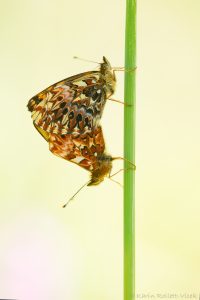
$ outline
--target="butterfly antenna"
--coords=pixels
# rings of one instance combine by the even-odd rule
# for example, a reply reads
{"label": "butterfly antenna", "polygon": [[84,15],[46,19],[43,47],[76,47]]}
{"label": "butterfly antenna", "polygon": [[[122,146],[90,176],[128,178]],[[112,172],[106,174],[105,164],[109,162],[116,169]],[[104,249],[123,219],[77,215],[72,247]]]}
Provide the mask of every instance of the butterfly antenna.
{"label": "butterfly antenna", "polygon": [[86,182],[83,186],[81,186],[75,194],[61,207],[65,208],[69,203],[70,202],[71,202],[78,193],[87,185],[89,185],[87,184],[91,181]]}
{"label": "butterfly antenna", "polygon": [[98,65],[102,64],[101,63],[94,61],[85,59],[75,56],[72,58],[77,59],[88,62],[100,64]]}

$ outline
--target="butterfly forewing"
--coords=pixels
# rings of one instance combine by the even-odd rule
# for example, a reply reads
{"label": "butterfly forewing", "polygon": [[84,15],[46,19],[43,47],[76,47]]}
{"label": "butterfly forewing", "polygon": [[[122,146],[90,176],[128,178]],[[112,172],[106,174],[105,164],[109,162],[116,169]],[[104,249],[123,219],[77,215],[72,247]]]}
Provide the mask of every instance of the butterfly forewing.
{"label": "butterfly forewing", "polygon": [[[68,78],[52,85],[29,100],[28,104],[28,108],[32,113],[32,118],[35,125],[47,132],[57,134],[69,134],[90,132],[91,131],[98,126],[106,100],[114,91],[110,91],[109,85],[106,81],[106,76],[100,71],[92,71],[79,74]],[[111,73],[110,68],[109,71]]]}

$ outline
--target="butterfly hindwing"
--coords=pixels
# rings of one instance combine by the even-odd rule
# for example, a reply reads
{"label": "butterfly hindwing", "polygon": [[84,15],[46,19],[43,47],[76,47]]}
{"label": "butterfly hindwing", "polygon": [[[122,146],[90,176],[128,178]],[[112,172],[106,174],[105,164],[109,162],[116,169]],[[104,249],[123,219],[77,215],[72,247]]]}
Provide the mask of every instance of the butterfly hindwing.
{"label": "butterfly hindwing", "polygon": [[96,166],[98,163],[98,158],[104,153],[105,149],[105,144],[101,126],[99,126],[90,132],[84,134],[80,134],[76,136],[72,135],[63,135],[49,134],[49,147],[51,152],[58,156],[76,164],[90,171],[96,168]]}

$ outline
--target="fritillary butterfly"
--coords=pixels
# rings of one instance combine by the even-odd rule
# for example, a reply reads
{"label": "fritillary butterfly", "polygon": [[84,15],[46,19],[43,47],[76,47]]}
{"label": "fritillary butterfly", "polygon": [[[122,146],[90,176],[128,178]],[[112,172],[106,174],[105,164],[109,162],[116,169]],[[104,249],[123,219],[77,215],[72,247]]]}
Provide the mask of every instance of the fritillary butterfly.
{"label": "fritillary butterfly", "polygon": [[99,70],[86,72],[67,78],[52,85],[30,99],[27,106],[32,115],[34,125],[46,132],[59,135],[64,134],[81,134],[92,131],[99,125],[99,121],[102,115],[106,100],[114,93],[116,81],[115,74],[108,60],[103,56],[103,61],[100,66]]}
{"label": "fritillary butterfly", "polygon": [[114,70],[107,59],[103,56],[103,63],[101,63],[98,71],[90,71],[70,77],[52,85],[29,100],[27,107],[31,111],[34,126],[49,144],[49,148],[52,153],[71,162],[72,162],[87,170],[91,173],[91,180],[84,185],[96,185],[103,181],[105,176],[109,176],[112,168],[112,162],[113,158],[105,152],[105,144],[102,129],[99,123],[104,107],[106,100],[114,93],[116,81]]}

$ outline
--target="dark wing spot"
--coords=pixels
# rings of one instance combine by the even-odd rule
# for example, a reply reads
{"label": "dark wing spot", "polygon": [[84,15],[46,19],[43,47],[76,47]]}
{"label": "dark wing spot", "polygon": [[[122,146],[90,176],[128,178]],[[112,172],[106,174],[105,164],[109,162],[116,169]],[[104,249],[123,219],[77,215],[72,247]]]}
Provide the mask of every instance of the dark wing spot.
{"label": "dark wing spot", "polygon": [[63,97],[62,96],[58,96],[57,99],[59,101],[63,100]]}
{"label": "dark wing spot", "polygon": [[73,98],[76,99],[77,97],[77,90],[74,90]]}
{"label": "dark wing spot", "polygon": [[80,114],[78,114],[76,118],[77,122],[82,121],[82,115]]}
{"label": "dark wing spot", "polygon": [[85,145],[83,149],[82,148],[82,153],[83,155],[87,155],[88,153],[88,149]]}
{"label": "dark wing spot", "polygon": [[34,97],[30,99],[27,105],[28,109],[28,110],[32,112],[35,108],[35,106],[36,106],[40,103],[42,99],[38,99],[40,98],[38,96],[34,96]]}
{"label": "dark wing spot", "polygon": [[75,112],[71,111],[68,116],[70,118],[68,119],[73,119],[74,117],[74,113]]}
{"label": "dark wing spot", "polygon": [[91,128],[91,124],[88,117],[87,116],[84,120],[85,122],[85,126],[84,127],[88,126],[86,127]]}
{"label": "dark wing spot", "polygon": [[66,104],[66,102],[62,102],[60,105],[60,108],[64,108]]}
{"label": "dark wing spot", "polygon": [[87,118],[86,116],[85,121],[86,126],[87,126],[89,121],[88,116]]}
{"label": "dark wing spot", "polygon": [[95,101],[100,102],[101,100],[102,92],[99,88],[98,92],[99,91],[98,93],[97,91],[93,94],[92,99]]}
{"label": "dark wing spot", "polygon": [[91,88],[87,88],[83,93],[87,96],[85,97],[91,97],[92,91],[92,89]]}
{"label": "dark wing spot", "polygon": [[94,111],[93,113],[93,110],[90,108],[86,110],[86,112],[92,115],[93,115]]}
{"label": "dark wing spot", "polygon": [[99,90],[99,87],[95,86],[91,86],[93,87],[86,87],[83,92],[86,96],[87,97],[92,97],[90,98],[96,97],[96,93],[97,95],[100,93],[97,93],[97,90]]}
{"label": "dark wing spot", "polygon": [[68,112],[68,108],[66,108],[63,110],[63,114],[67,114]]}
{"label": "dark wing spot", "polygon": [[40,103],[42,99],[38,99],[40,98],[38,96],[34,96],[32,99],[34,100],[36,104],[39,104]]}

